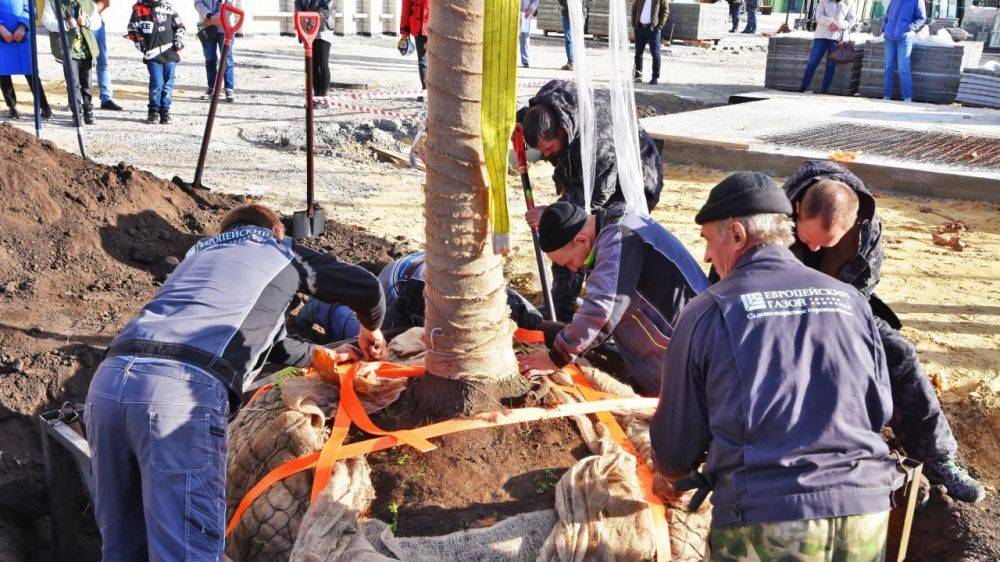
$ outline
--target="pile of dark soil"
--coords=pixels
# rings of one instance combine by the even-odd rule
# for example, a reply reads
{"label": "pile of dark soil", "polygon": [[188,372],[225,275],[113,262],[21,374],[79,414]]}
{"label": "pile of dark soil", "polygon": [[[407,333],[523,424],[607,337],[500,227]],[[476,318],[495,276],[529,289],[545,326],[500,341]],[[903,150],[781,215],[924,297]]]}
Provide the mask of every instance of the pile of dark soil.
{"label": "pile of dark soil", "polygon": [[[579,460],[591,454],[572,421],[567,418],[475,430],[446,435],[433,441],[438,448],[428,453],[418,453],[407,447],[399,447],[368,455],[376,495],[370,514],[395,526],[397,536],[437,536],[471,528],[490,526],[502,519],[519,514],[553,508],[555,503],[555,484],[566,470]],[[386,429],[416,428],[430,423],[413,415],[412,395],[406,391],[396,404],[374,416],[375,423]],[[519,400],[509,407],[533,405]]]}
{"label": "pile of dark soil", "polygon": [[[197,239],[214,233],[222,214],[245,198],[210,194],[195,199],[171,183],[125,164],[109,167],[86,161],[5,124],[0,125],[0,382],[0,561],[47,560],[51,542],[37,414],[58,408],[64,401],[83,403],[92,376],[109,341],[149,299]],[[357,229],[329,221],[324,236],[306,244],[375,271],[402,252],[400,241],[388,242]],[[55,470],[75,482],[75,495],[57,499],[77,524],[78,560],[99,560],[99,539],[88,500],[70,459],[61,458]]]}

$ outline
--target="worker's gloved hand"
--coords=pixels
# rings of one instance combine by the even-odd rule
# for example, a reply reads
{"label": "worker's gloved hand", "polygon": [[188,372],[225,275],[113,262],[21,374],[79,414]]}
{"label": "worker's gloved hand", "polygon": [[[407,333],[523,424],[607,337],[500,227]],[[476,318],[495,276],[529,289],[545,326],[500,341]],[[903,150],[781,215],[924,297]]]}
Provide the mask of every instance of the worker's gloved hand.
{"label": "worker's gloved hand", "polygon": [[370,331],[362,325],[358,337],[359,344],[366,360],[373,361],[384,360],[387,356],[387,343],[381,331],[381,330]]}

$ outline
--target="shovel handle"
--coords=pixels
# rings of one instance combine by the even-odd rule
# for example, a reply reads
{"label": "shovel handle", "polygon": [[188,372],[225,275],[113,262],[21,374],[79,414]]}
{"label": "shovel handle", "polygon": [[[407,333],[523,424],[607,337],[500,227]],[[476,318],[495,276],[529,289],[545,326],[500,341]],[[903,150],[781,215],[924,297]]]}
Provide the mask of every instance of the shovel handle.
{"label": "shovel handle", "polygon": [[[227,45],[231,44],[233,36],[241,29],[244,20],[245,14],[243,10],[225,2],[220,9],[220,19],[225,35],[225,42]],[[235,15],[234,21],[230,21],[230,15]]]}
{"label": "shovel handle", "polygon": [[295,12],[294,21],[295,30],[299,39],[305,47],[306,54],[311,56],[313,43],[319,31],[320,25],[320,15],[316,12]]}

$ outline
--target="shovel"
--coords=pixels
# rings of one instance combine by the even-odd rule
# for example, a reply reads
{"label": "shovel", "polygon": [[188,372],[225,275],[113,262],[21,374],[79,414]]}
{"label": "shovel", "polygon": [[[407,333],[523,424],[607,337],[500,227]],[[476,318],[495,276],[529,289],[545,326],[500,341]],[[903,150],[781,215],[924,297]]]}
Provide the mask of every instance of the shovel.
{"label": "shovel", "polygon": [[[67,83],[69,101],[73,115],[81,156],[86,159],[88,158],[86,151],[82,126],[82,111],[78,97],[79,91],[76,77],[71,68],[70,50],[65,25],[65,14],[63,0],[55,0],[61,48],[63,55],[63,68]],[[32,70],[36,71],[35,79],[39,79],[37,75],[37,66]],[[38,101],[36,95],[36,106]]]}
{"label": "shovel", "polygon": [[314,202],[314,181],[313,106],[313,79],[312,48],[313,42],[320,29],[320,15],[315,12],[295,12],[294,22],[297,35],[305,50],[306,82],[306,137],[307,169],[307,210],[294,212],[292,222],[292,238],[299,239],[322,235],[325,229],[325,218],[323,209]]}
{"label": "shovel", "polygon": [[[224,73],[234,35],[238,32],[244,21],[244,11],[225,2],[221,7],[219,14],[220,22],[224,31],[224,43],[219,62],[219,66],[213,88],[213,92],[193,183],[184,182],[178,175],[173,177],[172,182],[191,194],[195,190],[211,191],[208,187],[203,186],[201,181],[219,99],[222,88]],[[235,15],[233,23],[230,19],[230,15]]]}
{"label": "shovel", "polygon": [[[535,208],[533,194],[527,170],[527,159],[523,131],[520,124],[516,124],[512,136],[512,140],[527,207],[528,211]],[[546,310],[546,315],[550,321],[556,321],[554,305],[545,265],[544,257],[540,245],[537,228],[532,227],[531,231],[534,248]]]}

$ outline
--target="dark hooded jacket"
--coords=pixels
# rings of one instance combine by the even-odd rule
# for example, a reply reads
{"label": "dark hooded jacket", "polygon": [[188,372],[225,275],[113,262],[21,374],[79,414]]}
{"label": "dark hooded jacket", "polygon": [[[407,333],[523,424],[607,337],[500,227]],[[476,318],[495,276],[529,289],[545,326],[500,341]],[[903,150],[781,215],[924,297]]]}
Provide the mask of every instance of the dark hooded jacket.
{"label": "dark hooded jacket", "polygon": [[[577,97],[575,84],[571,81],[553,80],[543,86],[536,95],[529,100],[529,107],[539,104],[546,104],[554,110],[567,136],[566,146],[554,159],[555,170],[553,176],[560,198],[584,207],[583,168],[581,158],[579,128],[577,124]],[[594,91],[595,124],[595,176],[592,200],[592,208],[605,208],[610,202],[624,202],[624,196],[619,185],[609,93],[602,91]],[[663,183],[663,176],[661,155],[653,140],[643,129],[639,127],[640,154],[645,195],[648,208],[652,210],[658,202]]]}
{"label": "dark hooded jacket", "polygon": [[[828,179],[839,181],[849,186],[857,193],[859,201],[858,221],[860,221],[859,246],[857,255],[846,263],[837,271],[836,278],[855,287],[870,298],[880,279],[880,272],[884,257],[881,241],[881,226],[880,219],[876,211],[874,197],[862,181],[845,167],[833,161],[807,161],[784,183],[782,187],[795,209],[795,204],[801,201],[807,189],[819,181]],[[804,244],[797,240],[792,247],[793,252],[808,266],[818,269],[824,250],[811,252]]]}

